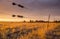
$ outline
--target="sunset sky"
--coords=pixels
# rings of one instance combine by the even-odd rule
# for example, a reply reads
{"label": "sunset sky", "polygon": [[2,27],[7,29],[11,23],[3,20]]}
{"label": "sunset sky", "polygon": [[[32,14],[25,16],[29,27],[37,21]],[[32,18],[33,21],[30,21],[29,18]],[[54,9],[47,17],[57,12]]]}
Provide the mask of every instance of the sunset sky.
{"label": "sunset sky", "polygon": [[[31,19],[32,20],[48,20],[48,15],[50,14],[51,15],[50,19],[51,21],[54,20],[60,20],[60,0],[0,0],[0,21],[18,21],[27,20],[27,21]],[[17,7],[19,6],[15,5],[13,7],[12,2],[15,2],[16,4],[20,4],[24,6],[25,6],[25,8]],[[13,14],[17,15],[21,15],[25,17],[26,18],[19,18],[17,17],[13,18],[12,16]]]}

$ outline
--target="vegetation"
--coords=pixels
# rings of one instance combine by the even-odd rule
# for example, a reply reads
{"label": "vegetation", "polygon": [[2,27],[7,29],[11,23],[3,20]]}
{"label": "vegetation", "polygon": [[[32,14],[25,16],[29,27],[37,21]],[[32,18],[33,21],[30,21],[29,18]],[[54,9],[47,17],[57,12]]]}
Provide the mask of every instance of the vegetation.
{"label": "vegetation", "polygon": [[46,39],[60,39],[60,24],[59,26],[55,28],[55,29],[50,31],[46,33]]}
{"label": "vegetation", "polygon": [[[0,39],[20,39],[21,38],[29,35],[29,32],[32,36],[32,32],[37,30],[37,28],[31,28],[27,29],[23,27],[22,26],[22,30],[20,27],[16,27],[12,28],[9,27],[7,28],[3,31],[3,33],[0,32]],[[5,31],[5,32],[4,33],[4,31]],[[37,39],[37,38],[36,37],[36,39]]]}
{"label": "vegetation", "polygon": [[49,27],[48,29],[47,26],[48,23],[42,23],[44,22],[39,23],[41,22],[33,23],[26,23],[12,22],[0,22],[0,39],[60,39],[60,34],[57,33],[60,33],[59,30],[60,32],[60,23],[49,23]]}

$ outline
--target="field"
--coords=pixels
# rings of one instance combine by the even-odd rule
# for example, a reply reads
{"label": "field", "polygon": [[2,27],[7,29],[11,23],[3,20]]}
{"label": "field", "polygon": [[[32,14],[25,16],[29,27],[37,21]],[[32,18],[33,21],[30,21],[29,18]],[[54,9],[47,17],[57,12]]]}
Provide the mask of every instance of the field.
{"label": "field", "polygon": [[46,23],[41,23],[43,22],[39,23],[28,23],[14,22],[0,22],[0,39],[60,39],[60,23],[48,23],[50,24]]}

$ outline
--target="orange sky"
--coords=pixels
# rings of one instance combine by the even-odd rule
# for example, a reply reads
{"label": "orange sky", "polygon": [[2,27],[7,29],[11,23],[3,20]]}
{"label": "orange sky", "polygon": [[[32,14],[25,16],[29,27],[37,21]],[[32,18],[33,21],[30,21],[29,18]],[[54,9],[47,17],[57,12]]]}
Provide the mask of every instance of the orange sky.
{"label": "orange sky", "polygon": [[[60,20],[60,8],[59,7],[55,7],[53,6],[53,7],[47,7],[48,5],[46,6],[42,4],[43,6],[40,5],[40,6],[38,5],[38,1],[31,2],[33,0],[27,2],[27,1],[25,1],[23,0],[23,2],[18,0],[17,2],[16,0],[13,1],[13,0],[11,0],[11,2],[9,2],[8,0],[1,0],[1,2],[0,2],[0,21],[21,21],[21,20],[30,20],[31,19],[31,20],[48,20],[48,15],[51,14],[51,17],[50,20]],[[17,4],[20,4],[20,1],[22,5],[24,5],[26,8],[23,9],[18,7],[18,6],[14,6],[11,4],[12,2],[16,2]],[[15,17],[15,18],[12,17],[13,14],[15,14],[15,15],[23,15],[25,18],[18,18],[18,17]],[[43,6],[45,6],[44,8]],[[32,5],[30,6],[30,5]],[[46,1],[45,1],[46,2]],[[55,1],[56,2],[56,1]],[[29,3],[28,2],[29,2]],[[31,2],[31,3],[30,3]],[[23,4],[22,3],[23,3]],[[27,4],[28,3],[28,4]],[[32,3],[33,3],[33,4]],[[37,6],[36,5],[37,5]]]}

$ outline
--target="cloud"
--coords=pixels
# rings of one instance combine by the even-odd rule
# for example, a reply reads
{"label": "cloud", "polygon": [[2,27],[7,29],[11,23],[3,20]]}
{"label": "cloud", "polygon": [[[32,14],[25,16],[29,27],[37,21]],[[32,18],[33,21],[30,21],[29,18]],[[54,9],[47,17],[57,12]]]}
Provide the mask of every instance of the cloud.
{"label": "cloud", "polygon": [[[52,6],[60,6],[60,0],[40,0],[40,3],[43,5]],[[39,1],[39,0],[38,0],[38,1]]]}
{"label": "cloud", "polygon": [[41,6],[43,6],[46,7],[44,6],[49,7],[59,7],[60,5],[60,0],[36,0],[30,4],[33,6],[36,5],[40,7]]}
{"label": "cloud", "polygon": [[1,0],[0,0],[1,3],[3,1]]}
{"label": "cloud", "polygon": [[[8,2],[8,1],[3,0],[4,2],[2,2],[2,4],[0,3],[1,5],[3,5],[3,3],[4,3],[4,6],[2,7],[4,11],[5,10],[6,12],[14,12],[14,13],[17,12],[18,14],[28,14],[28,15],[32,15],[33,14],[33,15],[36,15],[36,16],[39,15],[40,16],[40,15],[45,15],[45,16],[48,15],[48,13],[54,14],[53,15],[55,15],[55,16],[57,15],[57,16],[60,15],[60,0],[11,0],[11,2]],[[13,6],[11,5],[12,2],[16,2],[17,4],[21,4],[24,5],[25,7],[29,9],[22,9],[16,6]],[[31,10],[29,10],[30,8]],[[10,1],[10,0],[9,0]],[[7,6],[7,7],[6,7]],[[1,9],[2,10],[2,9]],[[20,12],[21,12],[21,13]],[[29,14],[30,13],[30,14]]]}
{"label": "cloud", "polygon": [[36,9],[34,8],[39,9],[43,8],[46,9],[44,8],[56,7],[60,7],[60,0],[12,0],[10,1],[15,2],[19,4],[23,4],[25,6],[31,8],[33,8]]}

